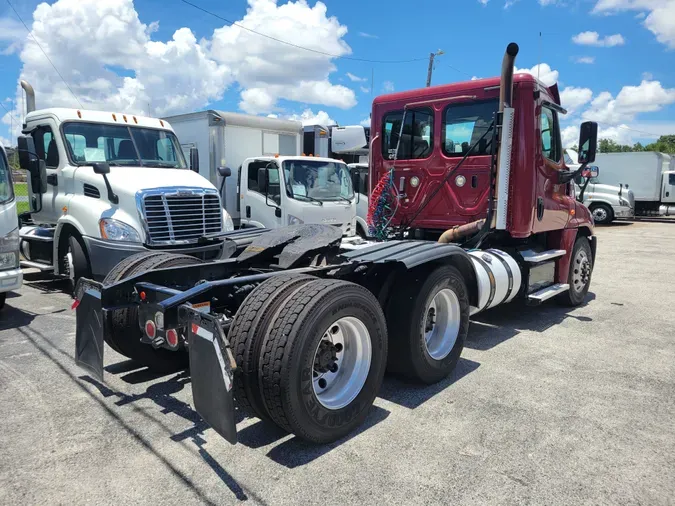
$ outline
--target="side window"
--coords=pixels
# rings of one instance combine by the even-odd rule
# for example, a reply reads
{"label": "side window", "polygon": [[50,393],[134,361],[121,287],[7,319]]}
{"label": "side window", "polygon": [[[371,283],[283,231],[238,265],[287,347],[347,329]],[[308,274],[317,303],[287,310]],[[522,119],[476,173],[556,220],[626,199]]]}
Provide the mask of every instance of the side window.
{"label": "side window", "polygon": [[492,135],[488,134],[479,142],[481,138],[488,130],[498,107],[498,100],[489,100],[487,101],[466,103],[462,104],[451,104],[445,109],[442,128],[443,152],[447,157],[463,157],[474,144],[478,143],[470,155],[489,155],[491,151],[491,143]]}
{"label": "side window", "polygon": [[42,126],[34,130],[32,134],[34,141],[37,153],[40,159],[44,160],[47,168],[56,169],[59,164],[59,157],[58,150],[51,128],[48,126]]}
{"label": "side window", "polygon": [[[397,144],[399,148],[397,159],[403,160],[428,158],[431,154],[433,149],[433,111],[429,109],[401,111],[388,113],[384,118],[382,136],[383,141],[382,152],[385,159],[391,160],[395,158]],[[402,130],[400,124],[405,121]]]}
{"label": "side window", "polygon": [[542,154],[548,159],[557,163],[560,161],[560,148],[561,142],[556,113],[550,109],[542,106],[540,120],[542,150]]}
{"label": "side window", "polygon": [[673,173],[669,174],[669,185],[674,186],[675,186],[675,174],[671,174]]}
{"label": "side window", "polygon": [[259,192],[258,179],[258,169],[262,166],[256,162],[251,162],[248,166],[248,186],[249,190]]}

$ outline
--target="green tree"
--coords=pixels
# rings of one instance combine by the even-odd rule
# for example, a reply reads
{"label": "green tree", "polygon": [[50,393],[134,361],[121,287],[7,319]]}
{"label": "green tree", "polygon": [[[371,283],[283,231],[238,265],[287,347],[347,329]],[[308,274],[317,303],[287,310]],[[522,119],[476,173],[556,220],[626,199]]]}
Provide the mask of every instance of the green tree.
{"label": "green tree", "polygon": [[655,151],[667,153],[675,153],[675,135],[663,135],[654,143],[648,144],[645,148],[646,151]]}

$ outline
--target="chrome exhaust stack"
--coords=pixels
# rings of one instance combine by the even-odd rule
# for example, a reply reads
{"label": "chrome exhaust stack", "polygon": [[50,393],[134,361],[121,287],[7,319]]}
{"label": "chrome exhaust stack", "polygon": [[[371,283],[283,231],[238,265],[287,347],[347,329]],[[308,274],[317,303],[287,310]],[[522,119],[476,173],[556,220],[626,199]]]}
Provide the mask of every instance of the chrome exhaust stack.
{"label": "chrome exhaust stack", "polygon": [[26,96],[26,113],[33,112],[36,108],[35,97],[35,93],[33,88],[31,84],[26,81],[22,79],[20,82],[21,87],[25,90]]}
{"label": "chrome exhaust stack", "polygon": [[500,136],[499,150],[497,154],[496,191],[496,211],[491,227],[504,231],[507,227],[507,221],[511,159],[513,136],[514,110],[512,106],[513,92],[513,78],[515,59],[519,51],[517,43],[509,43],[503,58],[500,82],[499,112],[501,129]]}

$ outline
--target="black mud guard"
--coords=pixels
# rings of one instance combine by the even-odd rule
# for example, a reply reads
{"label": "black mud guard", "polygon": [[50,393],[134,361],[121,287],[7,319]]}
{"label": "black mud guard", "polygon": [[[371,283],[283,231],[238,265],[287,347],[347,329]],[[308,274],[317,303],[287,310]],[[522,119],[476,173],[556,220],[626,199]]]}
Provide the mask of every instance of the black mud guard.
{"label": "black mud guard", "polygon": [[195,409],[204,420],[208,424],[220,435],[232,444],[237,444],[237,434],[233,394],[234,369],[236,365],[227,340],[218,321],[214,317],[188,308],[189,313],[188,320],[188,335],[191,384]]}
{"label": "black mud guard", "polygon": [[82,294],[76,310],[76,335],[75,358],[76,364],[87,371],[96,379],[103,383],[104,334],[106,330],[106,323],[109,318],[107,312],[102,309],[101,300],[101,292],[94,289],[89,289]]}

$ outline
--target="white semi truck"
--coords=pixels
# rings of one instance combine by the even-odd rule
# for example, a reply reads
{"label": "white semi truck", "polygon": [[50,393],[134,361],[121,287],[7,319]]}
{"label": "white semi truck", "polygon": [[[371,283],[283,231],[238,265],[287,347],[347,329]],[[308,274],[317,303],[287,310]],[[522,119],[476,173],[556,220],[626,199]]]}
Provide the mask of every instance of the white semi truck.
{"label": "white semi truck", "polygon": [[22,266],[36,268],[69,278],[73,285],[82,276],[102,279],[124,258],[145,250],[163,250],[195,256],[205,260],[220,258],[225,247],[224,234],[234,229],[231,218],[221,205],[217,188],[206,178],[189,170],[178,140],[170,124],[160,119],[129,114],[60,108],[35,110],[35,95],[29,83],[21,81],[27,100],[27,111],[22,136],[18,138],[20,165],[31,175],[28,179],[30,212],[21,216],[23,225],[20,231]]}
{"label": "white semi truck", "polygon": [[[599,177],[591,177],[587,182],[587,178],[581,175],[575,180],[576,186],[576,193],[591,212],[595,223],[605,225],[610,223],[617,218],[631,218],[635,216],[635,205],[634,194],[630,189],[602,183]],[[570,169],[574,170],[580,166],[577,162],[577,152],[572,149],[566,149],[564,155],[565,163]],[[582,196],[581,187],[585,188]]]}
{"label": "white semi truck", "polygon": [[19,232],[16,202],[11,172],[6,153],[4,147],[0,146],[0,309],[4,308],[7,292],[18,290],[22,286],[23,275],[19,265]]}
{"label": "white semi truck", "polygon": [[670,155],[657,152],[626,152],[622,153],[598,153],[595,163],[601,170],[603,183],[622,186],[625,192],[627,187],[633,192],[635,201],[635,215],[640,216],[647,216],[670,215],[675,214],[675,160]]}
{"label": "white semi truck", "polygon": [[301,122],[211,110],[167,117],[182,144],[183,151],[190,154],[191,168],[207,178],[219,188],[223,204],[237,228],[253,227],[276,228],[292,224],[332,224],[341,227],[345,236],[355,236],[356,206],[353,189],[346,164],[339,160],[316,156],[304,156],[304,144],[322,143],[324,129],[313,127],[311,135],[305,136]]}

